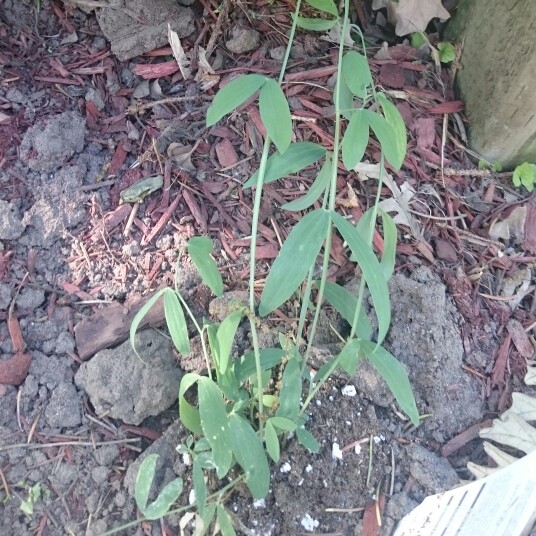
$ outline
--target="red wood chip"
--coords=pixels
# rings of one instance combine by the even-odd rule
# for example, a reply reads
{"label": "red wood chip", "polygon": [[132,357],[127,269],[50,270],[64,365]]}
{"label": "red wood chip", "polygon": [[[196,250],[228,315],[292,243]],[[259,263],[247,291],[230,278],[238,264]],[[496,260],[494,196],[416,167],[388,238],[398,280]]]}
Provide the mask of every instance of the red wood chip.
{"label": "red wood chip", "polygon": [[414,120],[413,125],[413,130],[415,131],[417,138],[417,147],[420,149],[428,149],[434,145],[436,133],[435,126],[435,119],[432,117],[425,117]]}
{"label": "red wood chip", "polygon": [[451,243],[445,240],[441,239],[437,239],[435,244],[436,248],[436,254],[438,258],[444,260],[452,262],[456,262],[458,259],[458,255],[455,249]]}
{"label": "red wood chip", "polygon": [[444,102],[428,109],[428,113],[441,114],[447,114],[451,113],[460,112],[463,108],[463,101],[450,101],[448,102]]}
{"label": "red wood chip", "polygon": [[532,358],[534,354],[534,348],[529,339],[522,325],[518,320],[514,319],[510,319],[507,325],[508,331],[512,338],[512,341],[519,353],[524,357],[528,359]]}
{"label": "red wood chip", "polygon": [[377,503],[374,501],[369,501],[365,508],[363,519],[363,523],[362,536],[377,536],[380,531],[380,526],[382,514],[385,506],[385,495],[380,495]]}
{"label": "red wood chip", "polygon": [[0,360],[0,384],[19,385],[25,380],[32,360],[28,354],[19,353],[6,360]]}
{"label": "red wood chip", "polygon": [[235,165],[238,161],[238,157],[236,151],[231,143],[228,139],[224,139],[216,144],[215,148],[217,157],[220,165],[225,168]]}
{"label": "red wood chip", "polygon": [[170,61],[156,64],[144,65],[140,64],[136,66],[133,70],[136,75],[140,76],[145,79],[152,79],[170,75],[178,71],[179,69],[177,62],[174,60]]}
{"label": "red wood chip", "polygon": [[385,64],[380,67],[379,78],[381,83],[385,86],[391,88],[400,89],[405,86],[405,76],[404,69],[400,65],[396,64],[392,64],[388,63],[390,64]]}

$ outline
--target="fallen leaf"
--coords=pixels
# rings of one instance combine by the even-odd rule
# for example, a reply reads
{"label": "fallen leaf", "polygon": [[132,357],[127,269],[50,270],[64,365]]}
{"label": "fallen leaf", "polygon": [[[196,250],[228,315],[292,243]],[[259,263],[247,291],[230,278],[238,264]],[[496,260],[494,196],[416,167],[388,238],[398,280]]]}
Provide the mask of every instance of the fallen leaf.
{"label": "fallen leaf", "polygon": [[527,395],[522,393],[512,393],[512,406],[504,413],[514,413],[528,422],[531,421],[536,421],[536,398]]}
{"label": "fallen leaf", "polygon": [[236,152],[232,144],[228,139],[225,139],[216,144],[215,148],[218,161],[222,168],[227,168],[237,163],[238,161],[238,157]]}
{"label": "fallen leaf", "polygon": [[176,142],[172,142],[168,147],[167,152],[167,156],[180,166],[184,171],[195,171],[196,169],[193,165],[191,159],[192,154],[195,149],[195,145],[193,148],[188,145],[183,145]]}
{"label": "fallen leaf", "polygon": [[536,385],[536,366],[531,366],[533,367],[528,366],[530,367],[527,367],[527,372],[524,378],[524,380],[525,384],[530,386],[535,385]]}
{"label": "fallen leaf", "polygon": [[381,65],[379,75],[379,80],[382,85],[389,88],[397,89],[401,89],[406,85],[405,72],[404,68],[397,64],[388,63],[388,64]]}
{"label": "fallen leaf", "polygon": [[198,47],[198,57],[197,61],[198,65],[198,70],[195,77],[195,81],[198,82],[202,90],[206,91],[219,83],[220,79],[220,76],[216,74],[212,66],[209,62],[206,56],[206,50],[202,47]]}
{"label": "fallen leaf", "polygon": [[168,25],[168,40],[170,44],[172,51],[174,57],[179,67],[179,69],[185,81],[187,80],[193,75],[189,67],[190,61],[183,49],[178,33],[171,29],[169,22]]}
{"label": "fallen leaf", "polygon": [[399,36],[403,36],[415,32],[423,32],[433,18],[450,19],[450,14],[443,6],[441,0],[400,0],[399,3],[394,5],[394,10],[396,21],[395,33]]}
{"label": "fallen leaf", "polygon": [[506,218],[501,221],[495,221],[490,225],[489,238],[496,241],[500,239],[508,242],[512,237],[517,245],[523,242],[525,225],[527,210],[525,206],[517,207]]}
{"label": "fallen leaf", "polygon": [[498,442],[504,445],[510,446],[526,453],[531,452],[536,449],[536,429],[531,426],[517,414],[505,412],[499,419],[494,419],[491,427],[480,431],[480,437],[486,439]]}

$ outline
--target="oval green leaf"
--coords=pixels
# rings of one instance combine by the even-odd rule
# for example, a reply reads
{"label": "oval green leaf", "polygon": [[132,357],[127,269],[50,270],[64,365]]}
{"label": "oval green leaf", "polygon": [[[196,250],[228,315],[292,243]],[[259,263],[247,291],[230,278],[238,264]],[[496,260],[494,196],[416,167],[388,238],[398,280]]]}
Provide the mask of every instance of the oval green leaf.
{"label": "oval green leaf", "polygon": [[353,339],[348,341],[338,355],[340,367],[349,375],[353,375],[356,373],[359,362],[362,355],[360,351],[360,339]]}
{"label": "oval green leaf", "polygon": [[372,364],[378,371],[386,382],[396,399],[401,409],[407,414],[411,421],[416,427],[419,423],[419,414],[408,376],[406,371],[402,364],[390,353],[384,348],[371,341],[361,341],[360,348]]}
{"label": "oval green leaf", "polygon": [[317,9],[328,13],[336,17],[340,16],[339,15],[337,8],[333,0],[306,0],[306,3]]}
{"label": "oval green leaf", "polygon": [[[263,183],[266,184],[295,173],[316,162],[326,154],[326,150],[321,145],[310,142],[299,142],[291,144],[284,154],[277,152],[271,155],[268,159]],[[257,170],[252,176],[242,187],[247,188],[257,185],[258,172]]]}
{"label": "oval green leaf", "polygon": [[217,337],[219,352],[219,367],[220,373],[224,375],[226,372],[229,364],[229,360],[236,331],[243,315],[243,310],[242,309],[231,312],[222,322],[217,331]]}
{"label": "oval green leaf", "polygon": [[280,394],[280,405],[276,412],[276,417],[282,417],[291,421],[295,421],[299,413],[302,389],[301,368],[299,363],[296,359],[292,359],[287,362],[285,367],[282,379],[282,384]]}
{"label": "oval green leaf", "polygon": [[213,241],[207,237],[193,237],[188,242],[187,246],[189,254],[203,281],[212,291],[217,296],[223,295],[223,281],[221,275],[218,270],[216,263],[211,255],[213,248]]}
{"label": "oval green leaf", "polygon": [[221,504],[217,504],[217,519],[220,530],[222,536],[236,536],[236,533],[232,524],[231,518],[225,509]]}
{"label": "oval green leaf", "polygon": [[[241,360],[234,363],[234,371],[236,378],[240,385],[244,383],[247,379],[256,373],[256,369],[255,356],[253,352],[249,352],[242,357]],[[260,356],[261,368],[263,371],[268,370],[280,364],[283,359],[286,355],[286,352],[280,348],[265,348],[260,350]]]}
{"label": "oval green leaf", "polygon": [[200,420],[199,410],[193,406],[186,400],[185,395],[186,391],[196,383],[201,377],[200,375],[193,373],[186,373],[181,379],[179,390],[179,414],[181,422],[188,430],[195,434],[202,435],[203,431]]}
{"label": "oval green leaf", "polygon": [[397,107],[390,101],[387,98],[383,93],[378,93],[378,99],[381,105],[385,119],[391,128],[394,134],[398,155],[398,160],[401,166],[405,158],[407,151],[407,132],[404,120]]}
{"label": "oval green leaf", "polygon": [[166,485],[159,494],[156,500],[147,507],[144,511],[140,510],[145,517],[150,520],[154,520],[162,518],[170,509],[172,505],[176,502],[182,492],[183,486],[183,479],[177,478]]}
{"label": "oval green leaf", "polygon": [[279,440],[276,432],[272,423],[268,420],[265,427],[264,432],[264,438],[267,452],[274,462],[278,462],[280,458],[280,449]]}
{"label": "oval green leaf", "polygon": [[198,378],[198,387],[199,409],[202,429],[204,434],[212,448],[212,458],[215,465],[217,474],[219,478],[223,478],[230,468],[232,463],[232,456],[226,408],[221,392],[217,385],[210,379],[205,377]]}
{"label": "oval green leaf", "polygon": [[224,116],[233,111],[250,98],[254,93],[260,89],[267,79],[266,77],[255,74],[248,74],[234,79],[219,90],[207,111],[207,117],[206,121],[207,127],[211,126],[218,122]]}
{"label": "oval green leaf", "polygon": [[342,74],[347,86],[352,93],[354,95],[362,99],[367,98],[368,88],[374,83],[366,57],[355,51],[350,51],[344,55],[342,62]]}
{"label": "oval green leaf", "polygon": [[193,487],[195,492],[196,504],[200,514],[202,516],[204,512],[206,507],[207,495],[207,488],[204,477],[202,465],[197,457],[193,463],[192,475],[193,479]]}
{"label": "oval green leaf", "polygon": [[190,352],[190,345],[187,325],[182,306],[174,290],[168,288],[164,294],[164,308],[166,323],[172,339],[173,343],[178,351],[183,355],[188,355]]}
{"label": "oval green leaf", "polygon": [[229,426],[233,453],[238,463],[244,471],[246,482],[254,498],[261,499],[265,497],[269,491],[270,477],[270,472],[264,448],[258,436],[253,429],[250,424],[237,414],[233,413],[229,417]]}
{"label": "oval green leaf", "polygon": [[397,232],[397,229],[392,217],[382,210],[381,212],[383,231],[384,247],[380,263],[386,282],[393,276],[395,264],[396,256]]}
{"label": "oval green leaf", "polygon": [[344,134],[342,142],[342,156],[343,162],[347,170],[353,170],[363,157],[369,141],[369,126],[363,108],[353,112]]}
{"label": "oval green leaf", "polygon": [[381,149],[387,161],[397,170],[401,168],[405,155],[400,154],[395,133],[385,118],[378,114],[369,110],[365,110],[364,112],[367,116],[370,127],[373,131],[381,146]]}
{"label": "oval green leaf", "polygon": [[315,180],[305,195],[280,207],[283,209],[291,211],[299,211],[307,209],[315,203],[326,190],[330,184],[331,170],[331,158],[330,153],[327,153],[325,161]]}
{"label": "oval green leaf", "polygon": [[378,261],[371,248],[362,238],[360,234],[355,227],[336,212],[332,212],[332,220],[338,230],[348,245],[351,251],[355,257],[361,269],[370,291],[375,310],[378,320],[378,344],[381,344],[385,337],[389,328],[391,317],[391,311],[389,293],[388,288]]}
{"label": "oval green leaf", "polygon": [[[350,293],[347,289],[335,283],[326,281],[324,289],[324,297],[347,322],[352,326],[357,305],[357,298]],[[372,329],[370,321],[362,306],[361,308],[356,329],[356,333],[359,338],[368,339],[372,336]]]}
{"label": "oval green leaf", "polygon": [[295,422],[289,419],[279,416],[275,416],[270,418],[267,422],[270,422],[273,426],[282,431],[294,431],[297,426]]}
{"label": "oval green leaf", "polygon": [[[329,20],[317,18],[309,18],[298,16],[297,19],[297,26],[305,30],[321,32],[325,32],[331,29],[338,23],[338,19],[333,19]],[[292,14],[292,18],[294,19],[296,15]]]}
{"label": "oval green leaf", "polygon": [[329,212],[323,209],[319,209],[305,215],[292,230],[284,243],[278,256],[274,262],[267,278],[261,297],[259,308],[259,315],[265,316],[273,311],[290,298],[303,281],[316,260],[325,238],[329,223]]}
{"label": "oval green leaf", "polygon": [[299,443],[312,453],[318,453],[320,450],[320,445],[316,438],[308,431],[303,427],[301,427],[296,429],[296,435]]}
{"label": "oval green leaf", "polygon": [[149,311],[160,297],[168,290],[164,288],[154,294],[142,307],[135,316],[130,325],[129,338],[131,346],[135,354],[140,360],[144,362],[137,351],[135,343],[135,337],[138,329],[142,321]]}
{"label": "oval green leaf", "polygon": [[279,84],[272,79],[267,79],[260,90],[259,101],[259,107],[261,119],[266,129],[268,135],[274,143],[279,153],[284,154],[290,145],[292,137],[292,118],[287,100]]}
{"label": "oval green leaf", "polygon": [[155,474],[156,465],[159,455],[157,454],[150,454],[141,463],[136,477],[135,488],[135,498],[136,504],[140,511],[144,511],[147,505],[150,490]]}

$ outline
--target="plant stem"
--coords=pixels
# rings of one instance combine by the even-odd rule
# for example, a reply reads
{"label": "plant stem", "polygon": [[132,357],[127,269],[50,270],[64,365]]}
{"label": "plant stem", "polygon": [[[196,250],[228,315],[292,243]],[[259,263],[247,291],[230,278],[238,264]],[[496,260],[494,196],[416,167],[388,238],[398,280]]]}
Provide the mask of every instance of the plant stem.
{"label": "plant stem", "polygon": [[[328,208],[330,212],[335,210],[336,191],[338,166],[340,147],[340,131],[341,125],[340,102],[340,92],[342,61],[344,52],[344,40],[342,37],[339,46],[339,50],[337,72],[337,81],[334,91],[335,119],[335,126],[333,150],[332,173],[328,204]],[[322,273],[317,298],[317,304],[312,324],[306,352],[302,368],[302,373],[305,368],[310,357],[311,352],[319,318],[324,295],[325,286],[328,274],[333,230],[333,225],[331,217],[329,220],[323,251],[323,256]],[[346,29],[348,24],[349,8],[349,0],[345,0],[344,5],[344,13],[341,31],[342,36],[346,35]]]}

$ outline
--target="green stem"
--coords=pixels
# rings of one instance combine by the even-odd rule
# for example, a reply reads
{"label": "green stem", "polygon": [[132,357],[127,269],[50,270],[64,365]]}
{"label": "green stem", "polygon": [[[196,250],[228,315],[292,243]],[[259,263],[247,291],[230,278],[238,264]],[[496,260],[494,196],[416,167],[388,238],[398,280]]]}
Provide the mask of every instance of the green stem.
{"label": "green stem", "polygon": [[[337,81],[334,92],[335,118],[335,126],[331,180],[328,205],[329,212],[333,212],[335,208],[336,193],[338,166],[340,147],[341,112],[340,107],[340,89],[342,62],[344,51],[344,39],[342,39],[339,47]],[[311,352],[319,318],[324,295],[325,285],[327,280],[332,240],[333,226],[331,217],[328,224],[323,251],[323,255],[322,274],[319,287],[317,299],[317,305],[311,328],[304,360],[302,367],[302,371],[304,370],[310,357]],[[349,0],[345,0],[344,5],[344,13],[341,31],[342,36],[346,35],[346,29],[348,24],[349,8]]]}
{"label": "green stem", "polygon": [[[266,136],[263,147],[255,190],[252,219],[252,226],[250,246],[249,301],[251,315],[255,316],[255,295],[256,249],[259,220],[260,208],[262,197],[264,180],[271,141],[270,136]],[[253,347],[255,358],[258,387],[259,429],[261,440],[263,436],[263,404],[262,373],[260,361],[260,352],[254,316],[250,319]],[[297,19],[301,6],[301,0],[298,0],[296,6],[295,13],[283,62],[277,83],[282,84],[297,26]]]}

